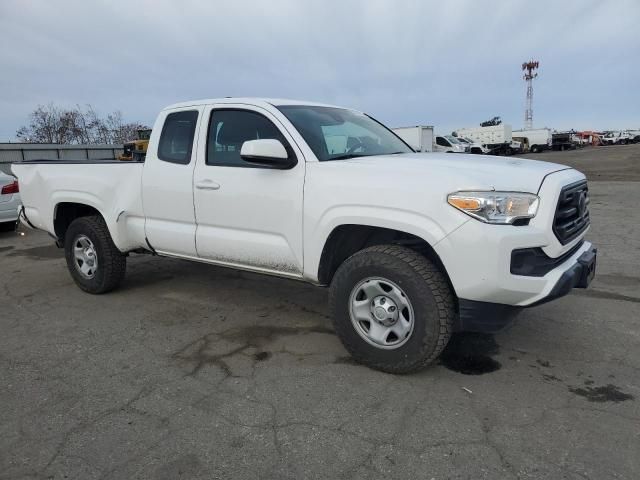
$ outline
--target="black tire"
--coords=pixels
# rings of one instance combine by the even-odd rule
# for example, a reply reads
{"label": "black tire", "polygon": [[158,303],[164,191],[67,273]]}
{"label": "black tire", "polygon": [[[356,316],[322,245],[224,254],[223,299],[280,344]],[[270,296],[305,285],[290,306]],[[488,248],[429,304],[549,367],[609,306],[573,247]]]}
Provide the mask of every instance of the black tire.
{"label": "black tire", "polygon": [[[445,277],[438,267],[422,255],[406,247],[395,245],[378,245],[360,251],[344,261],[335,274],[330,287],[329,304],[335,330],[345,347],[356,361],[372,368],[391,373],[409,373],[420,369],[434,362],[448,343],[456,316],[454,297]],[[358,284],[369,277],[379,277],[392,281],[405,292],[412,306],[414,314],[413,329],[403,344],[393,349],[386,349],[372,345],[363,338],[352,322],[350,310],[351,293]]]}
{"label": "black tire", "polygon": [[[117,249],[112,239],[107,226],[101,216],[88,216],[75,219],[70,225],[65,235],[64,248],[68,269],[75,283],[84,291],[94,294],[100,294],[108,292],[116,288],[123,280],[126,269],[126,256]],[[92,277],[88,278],[82,274],[77,266],[74,249],[78,241],[82,236],[87,237],[93,245],[97,259],[97,266]]]}

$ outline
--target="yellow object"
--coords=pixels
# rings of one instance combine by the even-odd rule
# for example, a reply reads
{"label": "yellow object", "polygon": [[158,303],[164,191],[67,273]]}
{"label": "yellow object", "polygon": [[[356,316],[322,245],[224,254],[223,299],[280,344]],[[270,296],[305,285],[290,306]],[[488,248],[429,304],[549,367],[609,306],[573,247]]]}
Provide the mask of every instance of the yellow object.
{"label": "yellow object", "polygon": [[124,152],[118,156],[118,160],[125,161],[129,161],[143,159],[146,155],[148,147],[151,130],[147,129],[140,129],[138,132],[138,139],[127,142],[124,145]]}
{"label": "yellow object", "polygon": [[474,198],[454,197],[450,197],[448,201],[453,206],[460,209],[465,210],[476,210],[480,209],[481,205],[479,200]]}

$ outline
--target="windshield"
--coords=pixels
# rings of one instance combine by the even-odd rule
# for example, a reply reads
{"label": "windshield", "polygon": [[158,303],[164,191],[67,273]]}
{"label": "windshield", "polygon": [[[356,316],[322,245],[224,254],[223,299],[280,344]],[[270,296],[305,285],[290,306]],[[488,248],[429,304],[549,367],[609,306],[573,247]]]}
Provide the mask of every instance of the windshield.
{"label": "windshield", "polygon": [[413,151],[392,132],[381,124],[364,114],[345,109],[330,107],[296,105],[277,107],[295,127],[320,161],[347,159],[356,157],[408,153]]}
{"label": "windshield", "polygon": [[461,142],[455,137],[448,135],[450,136],[445,136],[446,139],[453,144],[461,144]]}

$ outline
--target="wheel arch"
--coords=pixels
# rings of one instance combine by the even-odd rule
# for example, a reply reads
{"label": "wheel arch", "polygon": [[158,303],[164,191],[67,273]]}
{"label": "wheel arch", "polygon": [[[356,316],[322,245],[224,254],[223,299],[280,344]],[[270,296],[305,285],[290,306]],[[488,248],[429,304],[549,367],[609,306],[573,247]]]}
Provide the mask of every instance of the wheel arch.
{"label": "wheel arch", "polygon": [[70,225],[75,219],[86,216],[99,215],[106,220],[103,214],[93,205],[87,203],[68,201],[62,201],[55,204],[53,214],[53,225],[56,238],[58,245],[61,246],[64,242],[65,235]]}
{"label": "wheel arch", "polygon": [[359,251],[375,245],[390,244],[403,245],[416,251],[430,260],[441,270],[453,292],[455,292],[444,263],[431,244],[423,238],[407,231],[377,226],[361,224],[340,224],[333,229],[325,241],[320,258],[317,274],[318,282],[323,285],[329,285],[337,269],[347,258]]}

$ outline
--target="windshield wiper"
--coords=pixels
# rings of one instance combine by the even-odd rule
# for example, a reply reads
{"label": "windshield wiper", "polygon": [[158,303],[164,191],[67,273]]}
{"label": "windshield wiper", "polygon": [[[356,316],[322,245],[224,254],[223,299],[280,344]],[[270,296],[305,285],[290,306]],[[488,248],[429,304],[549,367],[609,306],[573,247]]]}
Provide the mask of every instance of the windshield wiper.
{"label": "windshield wiper", "polygon": [[344,155],[340,155],[333,157],[328,158],[327,160],[340,160],[349,159],[353,158],[370,156],[371,155],[361,154],[342,154]]}
{"label": "windshield wiper", "polygon": [[341,160],[354,158],[361,157],[380,156],[387,155],[392,155],[408,153],[409,152],[400,151],[396,151],[398,152],[385,153],[381,153],[359,154],[347,154],[339,155],[335,157],[328,158],[327,160]]}

